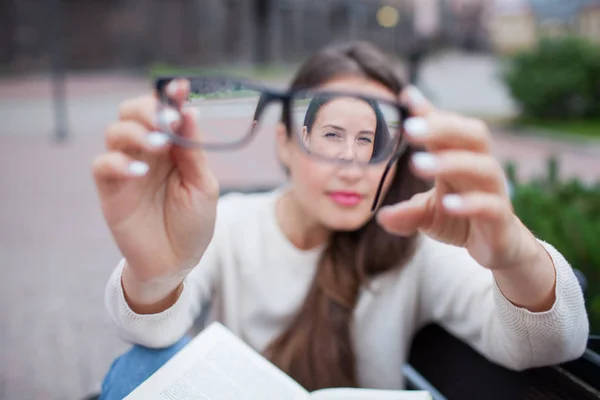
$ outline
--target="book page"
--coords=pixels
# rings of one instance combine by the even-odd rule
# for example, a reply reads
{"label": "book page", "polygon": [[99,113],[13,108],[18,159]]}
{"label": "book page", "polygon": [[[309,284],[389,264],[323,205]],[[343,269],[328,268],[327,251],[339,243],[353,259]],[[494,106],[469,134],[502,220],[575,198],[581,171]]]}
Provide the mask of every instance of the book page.
{"label": "book page", "polygon": [[292,379],[260,355],[221,324],[214,322],[200,333],[184,348],[129,395],[126,400],[235,400],[274,399],[307,400],[308,392]]}
{"label": "book page", "polygon": [[315,391],[310,394],[310,399],[321,400],[430,400],[433,398],[428,391],[413,391],[391,390],[364,389],[356,388],[334,388],[332,389],[324,389]]}

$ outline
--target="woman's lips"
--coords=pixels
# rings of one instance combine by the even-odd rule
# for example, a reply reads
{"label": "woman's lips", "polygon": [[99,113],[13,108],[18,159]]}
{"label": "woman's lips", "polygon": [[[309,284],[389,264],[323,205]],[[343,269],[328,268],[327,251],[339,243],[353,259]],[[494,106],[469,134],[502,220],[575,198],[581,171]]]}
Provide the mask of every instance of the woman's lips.
{"label": "woman's lips", "polygon": [[346,192],[339,191],[335,192],[329,192],[328,194],[331,199],[337,204],[344,206],[354,206],[360,203],[363,197],[363,196],[356,192]]}

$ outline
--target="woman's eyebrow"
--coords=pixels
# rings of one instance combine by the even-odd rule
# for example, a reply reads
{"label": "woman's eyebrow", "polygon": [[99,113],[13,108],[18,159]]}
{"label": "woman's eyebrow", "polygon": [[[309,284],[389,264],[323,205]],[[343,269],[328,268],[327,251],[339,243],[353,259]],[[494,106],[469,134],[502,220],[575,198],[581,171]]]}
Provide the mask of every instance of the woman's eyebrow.
{"label": "woman's eyebrow", "polygon": [[327,125],[323,125],[322,128],[330,127],[334,129],[342,131],[347,131],[344,128],[336,125],[330,124],[325,124]]}
{"label": "woman's eyebrow", "polygon": [[[338,125],[328,124],[326,124],[321,127],[322,128],[332,128],[337,130],[340,131],[346,132],[346,129]],[[375,132],[367,130],[363,131],[361,131],[357,133],[362,133],[368,135],[374,135],[375,133]]]}
{"label": "woman's eyebrow", "polygon": [[[327,125],[323,125],[322,128],[326,128],[329,127],[339,131],[346,132],[346,129],[337,125],[331,124],[325,124]],[[370,130],[363,130],[358,133],[360,134],[375,135],[375,132]]]}

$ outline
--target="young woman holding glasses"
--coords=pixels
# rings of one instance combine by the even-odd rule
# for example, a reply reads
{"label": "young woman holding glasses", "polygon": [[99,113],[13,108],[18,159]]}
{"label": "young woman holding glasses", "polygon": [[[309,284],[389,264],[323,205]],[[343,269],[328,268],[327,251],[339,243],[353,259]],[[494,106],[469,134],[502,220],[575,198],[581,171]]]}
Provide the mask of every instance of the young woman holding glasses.
{"label": "young woman holding glasses", "polygon": [[[373,46],[362,42],[326,47],[303,64],[288,90],[281,93],[243,82],[203,78],[158,79],[155,94],[125,101],[121,106],[118,120],[106,129],[107,151],[92,164],[103,213],[123,257],[106,286],[106,306],[122,337],[136,345],[113,363],[102,387],[102,399],[123,398],[188,342],[186,334],[199,314],[210,304],[210,318],[222,323],[309,390],[342,386],[399,389],[404,385],[402,373],[412,335],[424,324],[437,322],[491,360],[512,370],[554,364],[577,358],[584,352],[588,335],[588,321],[578,281],[567,261],[549,244],[538,240],[513,214],[501,166],[490,153],[490,135],[483,122],[435,109],[415,88],[405,88],[387,58]],[[219,195],[219,185],[206,160],[204,151],[235,148],[255,139],[272,122],[278,157],[289,178],[284,186],[267,193]],[[277,116],[267,111],[272,104],[282,107]]]}

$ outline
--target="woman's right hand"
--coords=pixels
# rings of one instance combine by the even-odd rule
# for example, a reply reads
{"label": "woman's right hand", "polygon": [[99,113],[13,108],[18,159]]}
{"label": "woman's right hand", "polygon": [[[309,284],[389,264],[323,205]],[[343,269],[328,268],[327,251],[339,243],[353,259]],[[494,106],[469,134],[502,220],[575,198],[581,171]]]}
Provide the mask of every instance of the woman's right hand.
{"label": "woman's right hand", "polygon": [[[154,297],[169,294],[164,292],[173,291],[192,268],[197,264],[212,238],[214,229],[219,188],[215,177],[209,168],[203,152],[198,149],[188,149],[175,146],[170,143],[167,136],[159,132],[157,110],[158,100],[154,95],[127,100],[120,105],[119,119],[106,129],[106,140],[107,152],[97,157],[93,164],[93,173],[100,199],[103,214],[119,248],[126,261],[123,277],[123,286],[132,282],[154,288],[148,295]],[[182,107],[189,94],[189,82],[185,80],[173,80],[167,88],[167,92],[177,105],[178,110],[170,109],[161,117],[184,137],[198,140],[200,136],[192,109],[183,111]],[[146,300],[136,298],[145,303],[160,300],[155,298]],[[165,282],[171,282],[172,288],[165,287]]]}

